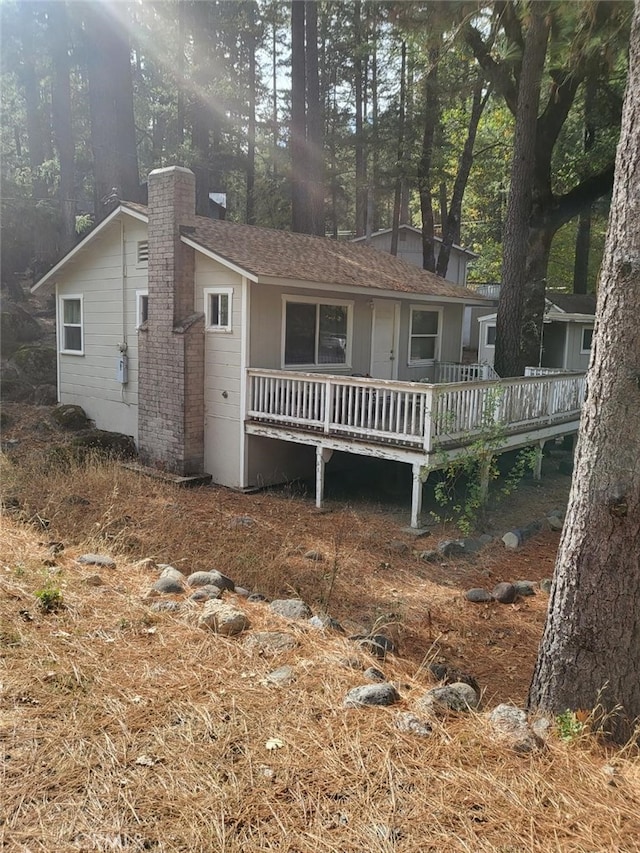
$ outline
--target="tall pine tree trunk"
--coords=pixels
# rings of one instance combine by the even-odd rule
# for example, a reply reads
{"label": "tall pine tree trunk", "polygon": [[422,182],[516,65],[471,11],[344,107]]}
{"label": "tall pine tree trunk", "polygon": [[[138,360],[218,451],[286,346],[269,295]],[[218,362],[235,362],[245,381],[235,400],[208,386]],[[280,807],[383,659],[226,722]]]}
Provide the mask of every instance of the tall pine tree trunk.
{"label": "tall pine tree trunk", "polygon": [[439,47],[432,47],[429,51],[429,70],[426,76],[425,87],[425,117],[421,156],[418,168],[418,183],[421,209],[422,231],[423,268],[432,272],[436,269],[435,248],[435,228],[431,182],[431,172],[435,132],[440,112],[437,75],[439,58]]}
{"label": "tall pine tree trunk", "polygon": [[118,198],[137,202],[141,197],[133,106],[133,92],[129,40],[125,29],[109,11],[94,3],[85,3],[84,7],[85,19],[85,44],[88,75],[91,124],[91,142],[93,154],[95,211],[97,221],[103,219],[110,211]]}
{"label": "tall pine tree trunk", "polygon": [[297,232],[308,233],[310,227],[306,177],[308,165],[306,161],[306,73],[305,50],[305,3],[301,0],[293,0],[291,8],[291,151],[292,231]]}
{"label": "tall pine tree trunk", "polygon": [[61,218],[61,239],[60,252],[65,253],[74,245],[76,236],[75,229],[76,200],[75,181],[75,151],[72,122],[68,24],[66,3],[62,2],[51,2],[48,8],[48,19],[52,57],[52,122],[55,146],[58,154],[60,174],[58,194]]}
{"label": "tall pine tree trunk", "polygon": [[[503,247],[502,281],[496,327],[495,369],[502,377],[521,375],[527,363],[538,364],[534,354],[539,330],[534,327],[522,329],[525,284],[528,284],[523,258],[527,257],[532,209],[536,146],[536,129],[541,86],[549,29],[547,3],[535,3],[530,6],[529,23],[525,38],[520,81],[517,100],[513,155],[511,167],[511,178],[505,225]],[[544,286],[542,292],[542,305],[544,305]]]}
{"label": "tall pine tree trunk", "polygon": [[640,0],[636,1],[630,48],[630,67],[617,160],[609,226],[601,274],[587,398],[584,404],[569,506],[557,559],[548,617],[529,694],[530,706],[553,712],[595,709],[604,727],[621,744],[629,738],[640,716],[640,520],[640,279]]}
{"label": "tall pine tree trunk", "polygon": [[[580,212],[576,237],[574,266],[573,289],[574,293],[586,294],[588,286],[589,257],[591,237],[592,211],[592,205]],[[595,112],[596,78],[592,72],[587,75],[585,82],[585,92],[584,119],[585,123],[583,148],[586,155],[592,149],[595,143]]]}
{"label": "tall pine tree trunk", "polygon": [[405,164],[405,130],[406,88],[406,41],[402,41],[401,49],[400,101],[399,106],[398,135],[398,142],[394,199],[390,253],[397,256],[402,200],[402,192]]}
{"label": "tall pine tree trunk", "polygon": [[484,81],[479,81],[474,88],[471,110],[467,134],[460,159],[448,212],[443,222],[442,242],[437,260],[436,273],[442,277],[446,277],[452,246],[460,241],[462,205],[464,194],[473,162],[473,152],[478,126],[483,110],[488,98],[488,92],[483,96]]}
{"label": "tall pine tree trunk", "polygon": [[356,236],[362,236],[366,233],[367,191],[366,145],[364,132],[366,89],[367,84],[366,69],[366,64],[363,59],[364,47],[361,1],[356,0],[353,9],[355,44],[354,71],[355,77],[354,83],[355,93],[355,226]]}
{"label": "tall pine tree trunk", "polygon": [[305,5],[305,23],[306,41],[305,45],[307,96],[306,137],[308,158],[310,233],[321,236],[325,235],[324,184],[324,125],[323,108],[320,92],[318,53],[318,9],[316,0],[306,0]]}

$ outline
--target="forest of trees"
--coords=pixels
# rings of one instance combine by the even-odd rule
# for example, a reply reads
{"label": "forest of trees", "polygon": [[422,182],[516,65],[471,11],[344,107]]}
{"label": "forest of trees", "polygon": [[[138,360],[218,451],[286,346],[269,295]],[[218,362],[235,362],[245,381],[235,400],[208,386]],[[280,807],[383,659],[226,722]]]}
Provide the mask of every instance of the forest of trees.
{"label": "forest of trees", "polygon": [[[480,254],[470,274],[475,281],[503,281],[504,358],[512,373],[534,348],[545,285],[583,292],[593,289],[602,252],[626,74],[631,4],[627,2],[524,3],[511,0],[488,2],[354,2],[141,0],[115,3],[2,0],[2,282],[27,269],[38,274],[72,246],[82,232],[106,215],[119,198],[144,202],[144,178],[152,168],[173,163],[188,166],[196,173],[198,213],[209,212],[209,193],[225,193],[228,219],[343,238],[407,222],[423,229],[424,267],[444,275],[451,243],[462,243]],[[444,239],[437,267],[433,235]]]}

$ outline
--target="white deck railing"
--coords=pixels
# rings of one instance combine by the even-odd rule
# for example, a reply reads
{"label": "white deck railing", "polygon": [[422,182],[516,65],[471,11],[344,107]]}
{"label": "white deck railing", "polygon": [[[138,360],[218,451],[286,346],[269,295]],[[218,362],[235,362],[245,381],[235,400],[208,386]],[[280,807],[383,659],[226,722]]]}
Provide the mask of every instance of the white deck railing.
{"label": "white deck railing", "polygon": [[499,378],[492,366],[486,363],[472,363],[466,364],[451,362],[436,362],[435,369],[435,382],[439,384],[444,383],[454,383],[466,381],[479,381]]}
{"label": "white deck railing", "polygon": [[334,436],[342,436],[423,449],[428,453],[439,446],[450,447],[468,444],[491,423],[499,423],[507,435],[578,419],[585,393],[585,374],[576,374],[436,385],[285,371],[248,369],[247,419],[294,429],[310,430]]}

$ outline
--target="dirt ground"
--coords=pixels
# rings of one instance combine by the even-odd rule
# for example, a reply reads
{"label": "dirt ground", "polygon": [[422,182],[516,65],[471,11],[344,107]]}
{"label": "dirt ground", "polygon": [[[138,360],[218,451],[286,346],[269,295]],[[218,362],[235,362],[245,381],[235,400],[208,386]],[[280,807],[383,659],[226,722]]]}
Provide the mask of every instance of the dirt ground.
{"label": "dirt ground", "polygon": [[[419,667],[438,661],[472,674],[479,681],[488,702],[525,700],[549,597],[542,592],[509,605],[468,603],[463,592],[476,585],[491,589],[498,581],[539,580],[552,576],[560,534],[545,529],[516,551],[507,551],[499,538],[507,530],[526,525],[552,509],[565,509],[571,478],[558,472],[558,457],[546,457],[542,481],[524,480],[509,498],[491,506],[486,528],[496,538],[476,556],[433,564],[420,559],[420,553],[461,534],[452,525],[432,522],[427,535],[417,538],[407,531],[410,490],[402,466],[370,465],[356,475],[329,477],[325,510],[316,510],[310,485],[301,483],[244,495],[218,486],[183,489],[118,468],[116,473],[75,471],[72,477],[45,471],[42,461],[55,445],[69,439],[53,425],[49,409],[12,404],[5,406],[2,441],[10,474],[3,477],[5,495],[20,508],[20,519],[46,525],[45,541],[62,541],[68,558],[90,546],[135,560],[150,556],[189,571],[216,568],[232,576],[236,583],[275,598],[299,594],[315,611],[328,610],[351,634],[380,629],[395,639],[399,654]],[[434,507],[429,484],[425,490],[425,518]],[[320,554],[319,561],[304,556],[309,550]]]}

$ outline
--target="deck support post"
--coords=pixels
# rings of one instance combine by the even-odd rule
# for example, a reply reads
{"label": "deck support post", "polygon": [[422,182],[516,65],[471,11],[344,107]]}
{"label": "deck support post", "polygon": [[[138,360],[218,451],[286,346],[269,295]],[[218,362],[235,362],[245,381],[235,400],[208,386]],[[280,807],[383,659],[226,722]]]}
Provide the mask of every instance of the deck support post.
{"label": "deck support post", "polygon": [[422,508],[422,501],[423,485],[425,478],[423,471],[423,466],[419,463],[412,463],[412,502],[410,527],[415,529],[419,528],[420,517]]}
{"label": "deck support post", "polygon": [[319,444],[316,448],[316,507],[320,509],[324,503],[324,486],[325,468],[326,464],[331,458],[333,454],[333,450],[326,448]]}
{"label": "deck support post", "polygon": [[533,479],[537,481],[541,480],[542,474],[542,467],[544,448],[547,440],[540,440],[538,443],[538,448],[536,456],[535,465],[533,471]]}

